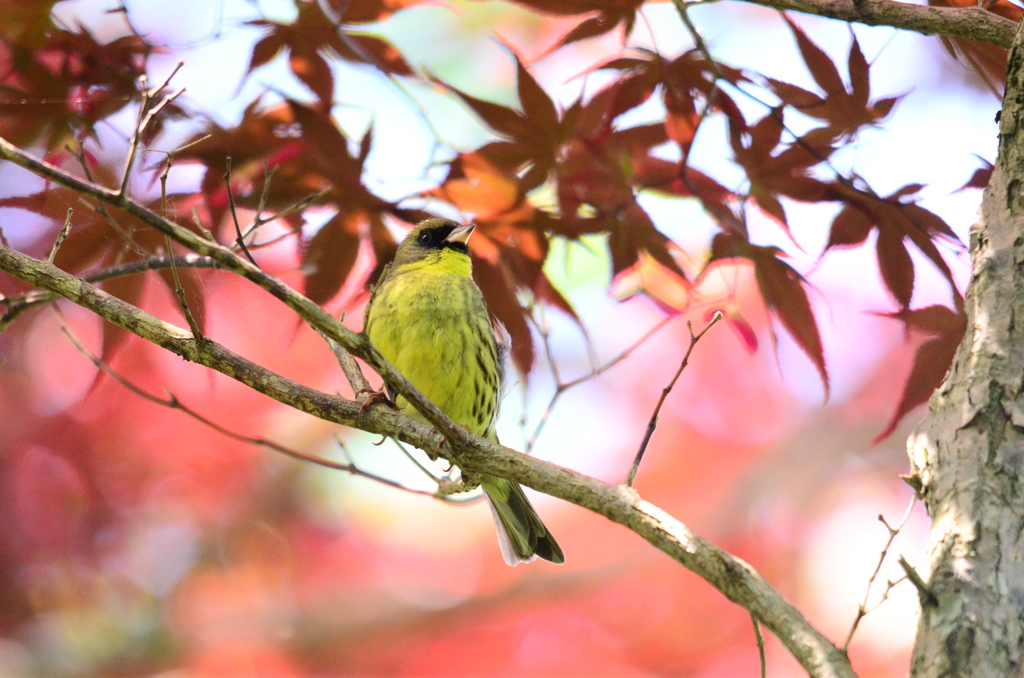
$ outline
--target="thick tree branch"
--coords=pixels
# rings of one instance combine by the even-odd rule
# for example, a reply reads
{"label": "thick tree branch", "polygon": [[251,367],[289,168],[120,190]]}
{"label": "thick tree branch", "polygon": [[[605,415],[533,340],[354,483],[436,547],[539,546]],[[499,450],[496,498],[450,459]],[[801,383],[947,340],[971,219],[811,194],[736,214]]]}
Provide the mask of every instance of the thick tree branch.
{"label": "thick tree branch", "polygon": [[[464,432],[445,456],[463,468],[507,478],[586,508],[625,526],[719,589],[731,600],[746,608],[784,643],[812,677],[849,678],[855,676],[844,653],[823,636],[761,576],[747,564],[703,540],[671,516],[642,499],[631,488],[613,485],[523,454]],[[283,403],[323,419],[396,438],[424,449],[434,449],[440,440],[437,431],[387,407],[371,407],[360,417],[360,403],[320,392],[269,371],[210,340],[196,341],[188,331],[170,324],[46,263],[0,245],[0,270],[73,301],[113,323],[190,360],[219,371]]]}
{"label": "thick tree branch", "polygon": [[1017,26],[1014,22],[979,7],[963,8],[935,7],[885,0],[743,0],[748,2],[780,10],[795,11],[844,21],[876,26],[887,26],[929,35],[938,35],[971,39],[1009,49]]}

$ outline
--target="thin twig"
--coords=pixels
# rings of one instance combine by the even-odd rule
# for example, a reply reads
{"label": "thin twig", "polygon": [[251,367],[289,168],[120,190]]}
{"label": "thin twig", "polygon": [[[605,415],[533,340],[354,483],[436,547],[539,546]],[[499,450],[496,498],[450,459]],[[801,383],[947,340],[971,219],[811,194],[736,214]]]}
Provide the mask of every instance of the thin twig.
{"label": "thin twig", "polygon": [[[143,121],[142,129],[140,131],[140,136],[145,130],[149,124],[164,108],[186,91],[186,87],[182,87],[162,98],[160,102],[151,108]],[[183,62],[179,62],[178,67],[179,69]],[[176,67],[175,72],[178,71]]]}
{"label": "thin twig", "polygon": [[[171,271],[176,295],[186,320],[194,337],[198,341],[205,341],[205,337],[190,308],[185,291],[182,284],[175,261],[173,243],[169,235],[165,233],[166,246],[169,258]],[[167,219],[167,183],[176,153],[182,149],[176,149],[167,153],[165,168],[159,178],[161,189],[161,202],[162,216]]]}
{"label": "thin twig", "polygon": [[224,176],[229,203],[229,208],[233,221],[237,237],[235,242],[245,255],[249,261],[255,266],[259,267],[249,251],[245,243],[238,219],[235,200],[231,184],[231,175],[232,159],[230,156],[226,158],[226,170]]}
{"label": "thin twig", "polygon": [[[104,202],[100,202],[92,208],[104,218],[114,231],[119,234],[131,249],[141,256],[145,257],[148,253],[135,241],[131,234],[116,221],[103,203]],[[86,159],[85,153],[84,142],[80,142],[78,152],[66,144],[65,148],[71,155],[77,159],[88,181],[93,184],[97,183]]]}
{"label": "thin twig", "polygon": [[529,453],[536,443],[537,439],[550,417],[556,403],[565,391],[596,377],[602,374],[629,356],[655,334],[678,316],[666,316],[639,339],[616,356],[585,375],[563,383],[560,380],[555,362],[550,349],[550,345],[546,331],[541,332],[542,341],[546,352],[547,358],[556,382],[556,388],[533,432],[526,444],[525,452]]}
{"label": "thin twig", "polygon": [[[247,238],[259,228],[264,225],[289,215],[303,210],[334,190],[334,187],[329,187],[309,195],[286,208],[275,213],[271,216],[264,218],[258,214],[253,224],[244,232],[243,237]],[[261,210],[265,208],[261,200]],[[266,245],[268,243],[261,243],[260,246]]]}
{"label": "thin twig", "polygon": [[273,237],[269,240],[261,242],[255,242],[248,244],[249,251],[253,251],[272,246],[286,239],[300,237],[302,232],[290,231],[285,232]]}
{"label": "thin twig", "polygon": [[162,153],[170,155],[171,153],[175,154],[179,152],[190,148],[212,137],[212,134],[208,134],[195,139],[188,143],[178,147],[169,152],[161,149],[149,148],[142,148],[149,152]]}
{"label": "thin twig", "polygon": [[938,606],[938,600],[934,593],[913,566],[901,555],[898,562],[903,569],[907,577],[918,591],[919,599],[922,606]]}
{"label": "thin twig", "polygon": [[333,437],[338,445],[339,448],[346,461],[350,464],[354,464],[353,458],[349,451],[347,446],[338,433],[334,433]]}
{"label": "thin twig", "polygon": [[689,142],[683,152],[680,162],[680,168],[679,173],[681,179],[694,196],[702,196],[698,188],[691,180],[689,174],[689,162],[693,147],[696,142],[696,137],[704,122],[707,118],[712,109],[715,96],[719,92],[718,79],[716,78],[712,83],[711,87],[706,97]]}
{"label": "thin twig", "polygon": [[698,132],[711,111],[715,97],[719,90],[719,80],[727,80],[717,62],[712,56],[702,35],[692,21],[688,13],[688,9],[693,3],[680,0],[674,0],[678,12],[699,51],[710,66],[714,77],[688,144],[685,149],[681,149],[683,153],[680,163],[679,176],[692,194],[699,197],[701,193],[689,178],[689,162],[692,149]]}
{"label": "thin twig", "polygon": [[414,465],[434,482],[440,484],[441,480],[440,477],[436,476],[418,460],[415,457],[401,442],[393,438],[391,439],[401,451]]}
{"label": "thin twig", "polygon": [[[527,454],[531,452],[540,434],[545,427],[553,411],[555,405],[565,390],[562,383],[557,363],[554,358],[550,341],[550,330],[546,323],[536,323],[537,330],[541,338],[547,363],[555,383],[555,389],[532,434],[525,442],[524,450]],[[525,390],[524,393],[524,404],[523,435],[525,438]]]}
{"label": "thin twig", "polygon": [[73,215],[73,208],[69,207],[67,213],[65,221],[52,247],[47,260],[52,265],[59,250],[67,236],[71,228],[72,224],[71,219]]}
{"label": "thin twig", "polygon": [[[878,514],[878,520],[885,526],[889,533],[888,538],[880,554],[877,564],[868,581],[863,600],[859,605],[855,619],[852,624],[842,648],[844,652],[847,651],[860,622],[871,610],[876,609],[878,604],[869,609],[867,605],[873,584],[881,569],[889,550],[897,536],[908,520],[917,499],[916,495],[912,495],[909,503],[902,517],[896,527],[891,527],[882,514]],[[882,600],[886,599],[890,590],[898,581],[896,582],[888,582],[888,587]]]}
{"label": "thin twig", "polygon": [[647,341],[655,334],[679,316],[672,315],[664,318],[649,330],[639,339],[616,356],[594,370],[590,373],[572,380],[564,384],[562,388],[571,388],[587,381],[600,375],[626,358],[634,351]]}
{"label": "thin twig", "polygon": [[722,72],[716,61],[711,55],[709,50],[701,34],[692,21],[688,14],[688,3],[683,0],[672,0],[677,10],[677,11],[694,41],[696,46],[710,66],[714,74],[716,80],[724,80],[728,81]]}
{"label": "thin twig", "polygon": [[118,195],[123,196],[127,194],[127,188],[130,178],[139,142],[140,129],[146,114],[146,109],[149,99],[148,76],[144,74],[139,77],[139,82],[142,86],[142,101],[140,105],[135,126],[134,125],[133,135],[130,141],[128,154],[125,161],[125,165]]}
{"label": "thin twig", "polygon": [[723,315],[721,311],[717,311],[705,328],[695,335],[692,328],[692,323],[688,322],[688,326],[690,333],[690,343],[679,367],[669,384],[664,388],[649,422],[644,437],[629,471],[625,482],[625,486],[631,486],[634,480],[646,449],[657,426],[660,411],[667,397],[684,370],[687,366],[689,358],[696,344],[707,332],[712,326],[722,319]]}
{"label": "thin twig", "polygon": [[[175,293],[177,297],[185,318],[194,337],[198,341],[205,341],[206,339],[204,334],[193,314],[188,303],[185,291],[182,285],[175,260],[174,256],[169,256],[170,268],[175,288]],[[173,255],[173,244],[170,236],[165,234],[166,244],[169,255]]]}
{"label": "thin twig", "polygon": [[885,590],[879,600],[874,605],[867,609],[866,614],[868,614],[879,608],[888,598],[890,593],[896,586],[904,581],[908,581],[908,577],[905,575],[895,580],[891,580],[887,581],[887,585]]}
{"label": "thin twig", "polygon": [[464,498],[460,499],[453,498],[451,495],[451,480],[447,478],[443,478],[436,476],[426,467],[397,439],[391,438],[391,439],[411,462],[433,481],[437,484],[439,489],[432,495],[436,498],[450,504],[463,506],[477,503],[485,497],[482,493]]}
{"label": "thin twig", "polygon": [[149,103],[154,96],[166,87],[184,64],[180,60],[161,85],[151,90],[147,86],[148,78],[144,73],[139,79],[143,89],[138,118],[131,140],[118,196],[125,196],[141,137],[149,123],[164,107],[180,95],[186,88],[181,88],[177,91],[165,97],[153,109],[149,109]]}
{"label": "thin twig", "polygon": [[280,165],[276,165],[274,168],[270,169],[266,160],[264,162],[264,184],[261,193],[260,199],[254,221],[252,226],[245,232],[244,237],[246,237],[257,230],[262,224],[262,216],[269,198],[269,193],[273,177]]}
{"label": "thin twig", "polygon": [[766,678],[767,668],[765,645],[765,641],[761,630],[759,621],[755,615],[751,613],[751,619],[755,635],[759,655],[760,667],[760,678]]}
{"label": "thin twig", "polygon": [[193,207],[191,213],[193,222],[202,235],[209,241],[213,243],[218,242],[212,232],[203,224],[198,212],[198,207]]}

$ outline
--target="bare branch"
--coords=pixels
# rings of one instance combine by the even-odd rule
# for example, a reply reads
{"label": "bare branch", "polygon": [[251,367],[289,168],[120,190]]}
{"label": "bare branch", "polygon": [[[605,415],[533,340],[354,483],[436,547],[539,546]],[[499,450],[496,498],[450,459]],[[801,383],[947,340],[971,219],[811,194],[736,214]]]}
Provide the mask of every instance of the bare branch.
{"label": "bare branch", "polygon": [[[169,235],[165,234],[166,248],[169,256],[170,268],[174,284],[175,292],[184,315],[194,337],[198,340],[204,340],[204,335],[189,306],[186,294],[181,282],[174,256],[173,244]],[[174,163],[175,155],[181,148],[167,152],[165,167],[159,178],[161,189],[161,216],[167,218],[167,183],[171,169]],[[189,143],[185,147],[193,145]]]}
{"label": "bare branch", "polygon": [[905,575],[895,580],[887,581],[886,589],[875,604],[866,610],[866,614],[869,614],[881,606],[888,598],[892,590],[898,585],[904,581],[908,581],[910,579]]}
{"label": "bare branch", "polygon": [[[187,322],[193,335],[197,341],[204,341],[205,337],[189,307],[185,291],[182,285],[176,264],[174,256],[169,256],[170,268],[174,282],[175,292],[184,315]],[[167,250],[169,254],[173,255],[173,245],[170,236],[165,235]]]}
{"label": "bare branch", "polygon": [[231,157],[226,157],[226,169],[223,177],[225,181],[229,204],[229,210],[232,217],[237,237],[235,242],[245,255],[249,262],[254,265],[258,266],[247,247],[240,226],[239,220],[237,214],[236,204],[231,183],[231,168],[232,166]]}
{"label": "bare branch", "polygon": [[67,213],[65,221],[52,247],[47,259],[48,263],[53,263],[59,250],[71,229],[71,219],[73,215],[73,209],[69,207]]}
{"label": "bare branch", "polygon": [[211,242],[217,242],[216,238],[210,230],[205,227],[199,215],[197,207],[193,207],[191,213],[193,222],[205,238]]}
{"label": "bare branch", "polygon": [[275,166],[273,169],[269,169],[267,161],[264,161],[264,182],[256,214],[253,223],[247,231],[242,236],[243,240],[258,229],[262,223],[262,216],[268,200],[273,177],[279,166]]}
{"label": "bare branch", "polygon": [[937,607],[939,603],[938,599],[932,589],[925,583],[923,579],[913,566],[901,555],[898,562],[903,569],[907,577],[918,591],[919,598],[922,608],[927,607]]}
{"label": "bare branch", "polygon": [[423,473],[439,486],[441,482],[441,477],[436,476],[409,452],[403,444],[397,440],[392,438],[392,440],[407,459],[411,462]]}
{"label": "bare branch", "polygon": [[764,638],[760,628],[760,624],[757,618],[751,612],[751,619],[755,635],[756,643],[758,649],[760,666],[760,678],[766,678],[767,672],[767,667],[765,645]]}
{"label": "bare branch", "polygon": [[877,608],[887,597],[892,588],[898,582],[888,582],[888,586],[881,599],[876,605],[870,608],[867,607],[872,586],[880,571],[890,548],[896,537],[908,520],[917,499],[917,495],[913,495],[901,519],[895,528],[889,525],[884,516],[879,514],[878,519],[886,528],[889,533],[888,538],[882,550],[877,564],[868,581],[864,597],[858,608],[857,614],[843,645],[843,651],[847,651],[860,622],[869,612]]}
{"label": "bare branch", "polygon": [[140,104],[137,119],[129,145],[129,150],[125,162],[119,194],[123,195],[126,194],[140,140],[141,129],[143,124],[149,99],[149,89],[147,85],[148,79],[147,75],[144,74],[139,77],[139,82],[142,86],[143,90],[143,98]]}
{"label": "bare branch", "polygon": [[526,453],[531,451],[550,416],[556,403],[563,393],[567,390],[599,376],[629,356],[654,335],[678,316],[667,316],[660,321],[639,339],[617,355],[608,361],[582,376],[567,382],[562,383],[557,367],[550,349],[550,342],[546,329],[540,332],[549,364],[556,383],[556,388],[538,423],[526,444]]}
{"label": "bare branch", "polygon": [[[105,204],[101,203],[93,208],[98,214],[102,216],[116,233],[118,233],[131,249],[141,256],[147,256],[146,252],[134,239],[131,234],[126,230],[117,222],[106,208]],[[88,164],[86,157],[84,142],[80,142],[79,147],[77,152],[69,146],[65,146],[65,149],[77,159],[88,181],[94,184],[97,183]]]}
{"label": "bare branch", "polygon": [[690,343],[679,367],[669,384],[664,388],[649,422],[643,439],[626,478],[625,485],[631,487],[634,480],[645,451],[656,428],[660,411],[667,397],[684,370],[688,366],[688,361],[693,349],[697,343],[711,327],[724,317],[721,311],[717,311],[705,328],[695,335],[692,328],[692,323],[688,323],[690,334]]}
{"label": "bare branch", "polygon": [[[322,198],[335,189],[332,186],[312,194],[281,210],[268,217],[264,218],[258,213],[251,227],[245,231],[243,237],[247,237],[261,227],[266,224],[294,213],[299,212]],[[260,213],[265,208],[261,197]],[[269,243],[261,243],[261,247]],[[276,241],[279,238],[275,238],[272,242]]]}
{"label": "bare branch", "polygon": [[141,138],[145,130],[157,114],[172,101],[185,91],[184,87],[166,96],[156,105],[150,108],[149,103],[151,99],[167,86],[183,65],[180,60],[162,84],[151,90],[147,86],[147,75],[141,75],[140,80],[143,87],[143,98],[140,105],[138,119],[130,143],[119,192],[122,196],[126,195],[128,184]]}

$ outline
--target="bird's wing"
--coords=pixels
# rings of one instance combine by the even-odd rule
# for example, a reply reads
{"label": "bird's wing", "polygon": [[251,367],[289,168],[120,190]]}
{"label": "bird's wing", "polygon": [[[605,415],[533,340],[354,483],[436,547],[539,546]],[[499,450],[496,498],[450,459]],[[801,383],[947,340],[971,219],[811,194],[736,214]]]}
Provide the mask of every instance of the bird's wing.
{"label": "bird's wing", "polygon": [[509,349],[508,344],[501,342],[496,342],[498,377],[498,384],[499,392],[501,391],[504,385],[506,375],[505,364]]}

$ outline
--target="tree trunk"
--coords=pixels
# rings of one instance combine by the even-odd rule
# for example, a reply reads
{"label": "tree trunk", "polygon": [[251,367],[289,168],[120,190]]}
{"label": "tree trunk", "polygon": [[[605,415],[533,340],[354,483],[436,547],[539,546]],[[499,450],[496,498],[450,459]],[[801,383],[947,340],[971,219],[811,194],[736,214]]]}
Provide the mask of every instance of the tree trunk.
{"label": "tree trunk", "polygon": [[912,470],[932,519],[929,547],[931,577],[922,595],[922,610],[911,669],[913,678],[946,676],[999,677],[1024,675],[1024,482],[1024,200],[1024,33],[1018,30],[1010,53],[995,170],[983,198],[980,218],[971,231],[972,276],[966,297],[967,330],[945,381],[931,398],[929,416],[908,444]]}

